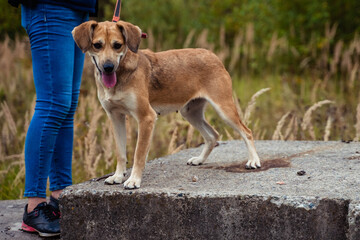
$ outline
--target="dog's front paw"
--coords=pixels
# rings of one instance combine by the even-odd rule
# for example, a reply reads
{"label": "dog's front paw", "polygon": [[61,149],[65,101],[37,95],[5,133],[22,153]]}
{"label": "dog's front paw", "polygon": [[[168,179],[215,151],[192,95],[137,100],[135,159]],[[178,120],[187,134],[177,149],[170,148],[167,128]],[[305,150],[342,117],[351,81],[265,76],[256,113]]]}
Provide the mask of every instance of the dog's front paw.
{"label": "dog's front paw", "polygon": [[124,174],[116,174],[115,172],[115,174],[109,177],[105,180],[105,184],[111,184],[109,185],[116,184],[121,184],[123,182]]}
{"label": "dog's front paw", "polygon": [[141,180],[141,178],[137,178],[130,176],[130,178],[124,182],[124,188],[127,189],[135,189],[140,188]]}
{"label": "dog's front paw", "polygon": [[187,165],[191,165],[195,166],[200,165],[204,162],[204,159],[200,157],[193,157],[187,161]]}

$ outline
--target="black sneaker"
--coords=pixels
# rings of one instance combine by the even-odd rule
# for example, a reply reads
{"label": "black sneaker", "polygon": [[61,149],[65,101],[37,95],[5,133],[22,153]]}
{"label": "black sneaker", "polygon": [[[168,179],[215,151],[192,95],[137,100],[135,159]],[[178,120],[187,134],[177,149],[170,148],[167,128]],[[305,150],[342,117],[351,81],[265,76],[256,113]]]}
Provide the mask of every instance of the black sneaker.
{"label": "black sneaker", "polygon": [[57,218],[61,218],[61,215],[59,205],[59,200],[55,198],[50,195],[50,201],[48,205],[53,208],[53,211],[52,212],[56,214]]}
{"label": "black sneaker", "polygon": [[23,217],[22,230],[28,232],[33,232],[31,233],[37,232],[42,237],[51,237],[60,235],[60,226],[59,219],[53,211],[53,207],[50,207],[46,202],[42,202],[31,212],[27,214],[27,209],[28,205],[25,206],[25,211]]}

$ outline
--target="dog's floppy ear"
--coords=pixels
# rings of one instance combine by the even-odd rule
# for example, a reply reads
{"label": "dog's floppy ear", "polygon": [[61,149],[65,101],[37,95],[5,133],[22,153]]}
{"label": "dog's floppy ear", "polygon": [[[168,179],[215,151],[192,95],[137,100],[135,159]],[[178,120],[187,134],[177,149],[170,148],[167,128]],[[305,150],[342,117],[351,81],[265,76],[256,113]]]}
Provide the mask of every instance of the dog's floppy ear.
{"label": "dog's floppy ear", "polygon": [[116,23],[117,24],[124,38],[125,42],[128,47],[132,52],[137,53],[140,44],[141,38],[141,29],[138,27],[126,22],[120,21]]}
{"label": "dog's floppy ear", "polygon": [[84,53],[91,47],[92,41],[93,32],[95,28],[98,24],[96,21],[90,20],[92,21],[89,21],[85,22],[78,26],[73,29],[72,34],[75,42],[78,46]]}

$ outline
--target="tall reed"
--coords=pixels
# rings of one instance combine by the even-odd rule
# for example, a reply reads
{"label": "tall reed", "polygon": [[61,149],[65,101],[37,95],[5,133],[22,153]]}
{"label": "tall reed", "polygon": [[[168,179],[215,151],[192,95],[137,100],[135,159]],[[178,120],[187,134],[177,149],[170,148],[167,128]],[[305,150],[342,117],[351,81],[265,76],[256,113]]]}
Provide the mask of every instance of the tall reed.
{"label": "tall reed", "polygon": [[[256,139],[303,140],[330,140],[351,139],[359,141],[360,135],[360,107],[358,95],[360,91],[360,40],[358,35],[348,43],[343,40],[335,41],[337,25],[327,26],[323,33],[324,43],[319,46],[313,38],[308,41],[307,51],[303,52],[278,33],[274,33],[269,41],[257,41],[253,24],[249,23],[244,29],[240,29],[231,45],[227,44],[227,35],[225,28],[221,28],[218,39],[209,41],[209,31],[205,29],[201,32],[191,31],[182,40],[184,47],[202,47],[212,50],[221,58],[233,79],[234,92],[233,97],[239,114],[252,130]],[[0,74],[0,184],[2,188],[0,199],[21,198],[24,183],[24,143],[28,126],[34,110],[36,96],[33,82],[29,43],[27,39],[12,41],[8,39],[0,43],[0,63],[2,67]],[[94,69],[89,57],[86,56],[78,108],[75,115],[74,130],[73,171],[74,184],[114,170],[117,154],[113,133],[110,122],[97,99],[93,74]],[[182,149],[201,145],[203,140],[199,132],[186,122],[179,113],[173,113],[166,116],[160,116],[157,121],[149,155],[150,159],[177,152]],[[221,140],[236,139],[240,137],[220,119],[212,107],[206,109],[206,119],[219,132]],[[138,130],[136,120],[127,116],[127,157],[129,161],[128,168],[132,163]],[[151,29],[146,29],[150,36],[143,45],[155,50],[161,50],[172,47],[173,43],[165,40],[160,42],[161,36],[153,36]]]}

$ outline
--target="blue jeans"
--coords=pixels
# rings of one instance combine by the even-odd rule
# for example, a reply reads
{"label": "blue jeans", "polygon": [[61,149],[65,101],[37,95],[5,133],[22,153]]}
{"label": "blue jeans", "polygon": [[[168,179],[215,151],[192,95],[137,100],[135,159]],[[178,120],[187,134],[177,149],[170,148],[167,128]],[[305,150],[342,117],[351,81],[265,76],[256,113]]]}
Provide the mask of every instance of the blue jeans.
{"label": "blue jeans", "polygon": [[74,114],[77,106],[84,60],[84,55],[74,42],[71,32],[74,27],[89,19],[87,13],[77,11],[64,7],[47,4],[39,4],[34,8],[22,7],[22,25],[26,30],[29,36],[31,48],[34,80],[37,97],[35,111],[28,130],[25,142],[25,197],[46,197],[47,180],[49,176],[50,191],[60,190],[72,184],[72,170],[73,126]]}

